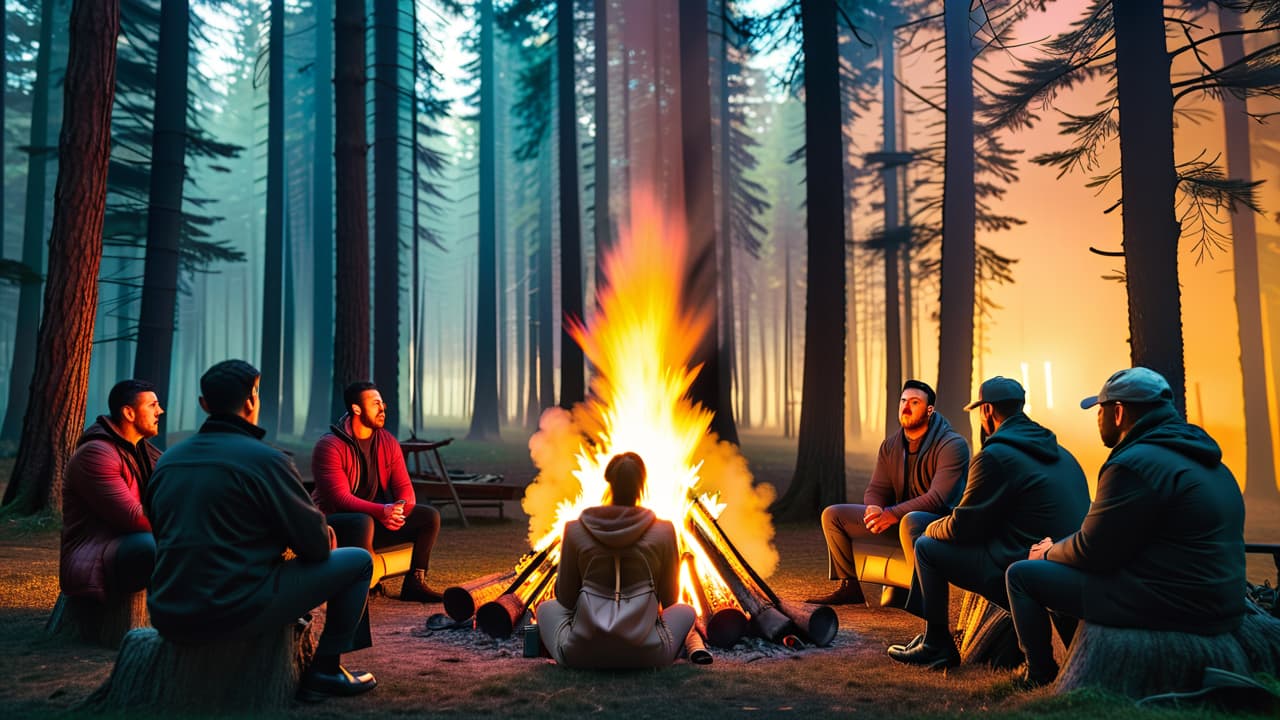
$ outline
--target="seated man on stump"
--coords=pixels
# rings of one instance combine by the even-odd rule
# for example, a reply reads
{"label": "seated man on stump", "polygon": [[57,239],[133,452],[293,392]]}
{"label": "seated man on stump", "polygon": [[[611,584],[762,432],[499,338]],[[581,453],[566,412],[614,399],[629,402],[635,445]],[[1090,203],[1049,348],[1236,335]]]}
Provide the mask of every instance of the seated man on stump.
{"label": "seated man on stump", "polygon": [[430,554],[440,530],[440,513],[431,505],[418,505],[399,442],[386,428],[386,404],[373,382],[355,382],[344,390],[344,401],[348,410],[317,443],[313,451],[312,470],[315,481],[314,499],[337,534],[339,546],[360,547],[371,553],[398,544],[411,542],[414,546],[409,573],[404,577],[399,598],[406,601],[439,602],[442,596],[427,585]]}
{"label": "seated man on stump", "polygon": [[[844,504],[825,507],[822,516],[822,525],[829,555],[830,579],[841,581],[839,587],[829,595],[806,601],[812,603],[833,605],[863,602],[855,553],[887,559],[901,550],[907,563],[913,560],[912,545],[925,526],[902,521],[911,512],[922,511],[939,515],[948,513],[965,488],[963,479],[969,458],[968,443],[934,407],[937,395],[927,383],[912,379],[904,383],[899,406],[900,430],[891,433],[882,443],[869,484],[864,493],[864,504]],[[900,605],[892,590],[886,589],[884,604]],[[887,532],[896,525],[897,532]]]}
{"label": "seated man on stump", "polygon": [[900,662],[940,669],[957,665],[961,661],[951,633],[949,617],[950,584],[979,594],[991,603],[1008,610],[1004,576],[1009,565],[1026,557],[1026,548],[1046,535],[1062,537],[1078,528],[1089,507],[1088,485],[1077,459],[1058,444],[1055,434],[1024,415],[1025,391],[1017,381],[997,375],[981,384],[978,397],[964,409],[979,412],[983,447],[970,464],[963,495],[949,515],[940,518],[924,513],[912,513],[907,521],[928,525],[914,546],[916,582],[911,592],[920,594],[921,616],[926,620],[926,632],[908,644],[890,646],[888,656]]}
{"label": "seated man on stump", "polygon": [[1095,497],[1079,530],[1056,541],[1050,536],[1031,547],[1028,559],[1010,565],[1006,577],[1011,616],[1027,663],[1021,681],[1031,687],[1053,682],[1058,672],[1051,645],[1050,613],[1107,626],[1214,635],[1233,631],[1240,625],[1245,609],[1244,503],[1240,489],[1230,470],[1222,464],[1220,446],[1200,428],[1185,421],[1173,404],[1173,392],[1164,378],[1153,370],[1136,366],[1113,373],[1097,395],[1081,400],[1084,410],[1097,405],[1099,435],[1111,452],[1101,469]]}
{"label": "seated man on stump", "polygon": [[[200,378],[200,405],[210,416],[195,435],[167,451],[158,463],[146,497],[158,550],[148,603],[153,625],[166,639],[183,643],[206,643],[225,638],[250,637],[282,628],[327,601],[326,621],[311,665],[303,675],[298,695],[305,702],[366,692],[377,684],[372,674],[346,671],[339,662],[341,653],[369,646],[356,635],[363,622],[373,559],[360,548],[333,549],[332,532],[303,486],[299,473],[288,455],[262,441],[266,431],[256,425],[259,415],[259,371],[242,360],[227,360],[214,365]],[[285,549],[291,549],[296,559],[284,560]]]}
{"label": "seated man on stump", "polygon": [[141,498],[161,451],[147,440],[157,435],[159,419],[164,413],[151,382],[131,379],[115,384],[108,396],[109,415],[100,417],[83,432],[66,467],[63,488],[63,521],[59,568],[61,591],[69,597],[87,597],[100,602],[108,596],[129,595],[145,589],[154,567],[156,547],[151,524],[144,512]]}

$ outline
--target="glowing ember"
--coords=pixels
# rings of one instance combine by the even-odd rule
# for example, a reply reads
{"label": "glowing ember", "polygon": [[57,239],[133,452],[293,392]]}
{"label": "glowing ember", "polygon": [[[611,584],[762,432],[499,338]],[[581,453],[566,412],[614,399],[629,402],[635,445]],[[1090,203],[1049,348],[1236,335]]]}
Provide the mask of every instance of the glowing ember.
{"label": "glowing ember", "polygon": [[[640,503],[676,526],[682,554],[689,554],[706,593],[727,595],[709,560],[686,529],[691,497],[700,497],[749,563],[764,578],[772,573],[777,563],[772,524],[766,510],[775,495],[771,485],[755,485],[737,448],[708,431],[713,414],[685,397],[700,368],[689,366],[692,355],[710,320],[705,312],[682,310],[679,304],[686,251],[684,231],[644,197],[633,200],[634,227],[622,233],[616,248],[604,258],[607,286],[598,291],[598,311],[589,327],[573,322],[568,329],[594,367],[590,398],[571,412],[552,408],[542,415],[539,431],[530,439],[531,456],[541,472],[527,489],[523,505],[530,518],[529,541],[537,551],[562,535],[564,524],[589,507],[602,504],[608,492],[603,469],[617,452],[634,451],[644,459],[648,473],[647,487]],[[681,584],[684,598],[704,613],[694,595],[694,580],[686,562],[682,563]]]}

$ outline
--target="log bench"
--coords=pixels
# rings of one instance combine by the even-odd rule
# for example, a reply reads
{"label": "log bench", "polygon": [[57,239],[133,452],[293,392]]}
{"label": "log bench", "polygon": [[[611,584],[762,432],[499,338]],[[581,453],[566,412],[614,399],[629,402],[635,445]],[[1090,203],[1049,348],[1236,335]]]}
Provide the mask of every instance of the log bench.
{"label": "log bench", "polygon": [[102,601],[87,597],[59,594],[44,628],[50,634],[70,637],[83,642],[100,645],[114,649],[119,647],[125,634],[135,628],[145,627],[149,625],[145,590],[134,593],[119,595],[109,595]]}
{"label": "log bench", "polygon": [[111,713],[143,711],[148,714],[237,714],[271,712],[287,706],[295,696],[301,674],[314,654],[316,632],[314,623],[308,619],[262,635],[198,644],[181,644],[166,639],[153,628],[134,629],[125,636],[110,676],[85,702],[84,710]]}

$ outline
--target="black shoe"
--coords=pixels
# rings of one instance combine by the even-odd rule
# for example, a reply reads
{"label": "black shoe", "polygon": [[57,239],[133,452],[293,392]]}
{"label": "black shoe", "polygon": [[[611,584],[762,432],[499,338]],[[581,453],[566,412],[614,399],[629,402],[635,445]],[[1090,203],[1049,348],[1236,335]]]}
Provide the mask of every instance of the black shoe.
{"label": "black shoe", "polygon": [[1013,683],[1014,687],[1021,690],[1033,690],[1051,684],[1055,681],[1059,669],[1056,664],[1042,672],[1033,672],[1028,664],[1023,664],[1014,672]]}
{"label": "black shoe", "polygon": [[401,601],[429,603],[442,602],[443,594],[431,588],[425,582],[425,573],[419,576],[420,571],[414,571],[404,577],[399,597]]}
{"label": "black shoe", "polygon": [[858,581],[845,579],[834,592],[824,596],[804,600],[805,603],[820,605],[837,605],[860,604],[865,603],[865,599]]}
{"label": "black shoe", "polygon": [[378,684],[372,673],[347,671],[344,667],[339,666],[337,673],[307,672],[303,675],[297,695],[298,700],[305,702],[318,702],[331,697],[344,697],[357,695],[370,691]]}
{"label": "black shoe", "polygon": [[931,670],[940,670],[958,666],[961,661],[959,654],[953,645],[943,648],[934,647],[923,640],[919,645],[909,649],[897,650],[891,647],[888,651],[889,657],[899,662],[907,664],[925,667]]}
{"label": "black shoe", "polygon": [[906,644],[894,644],[889,646],[889,651],[899,653],[911,650],[920,645],[924,642],[924,634],[919,634]]}

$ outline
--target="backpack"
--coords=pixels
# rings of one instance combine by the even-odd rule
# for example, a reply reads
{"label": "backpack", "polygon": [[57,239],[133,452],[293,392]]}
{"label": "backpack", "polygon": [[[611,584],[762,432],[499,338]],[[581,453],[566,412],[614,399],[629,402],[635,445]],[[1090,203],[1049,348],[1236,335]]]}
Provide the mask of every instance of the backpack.
{"label": "backpack", "polygon": [[[615,573],[613,587],[608,587],[590,578],[591,565],[600,557],[593,558],[587,568],[575,608],[571,633],[578,640],[588,643],[603,641],[638,648],[652,644],[655,639],[661,642],[667,632],[659,611],[659,604],[651,568],[643,553],[629,549],[612,553]],[[623,552],[636,556],[643,562],[646,569],[646,578],[623,588],[621,584],[621,562]]]}

